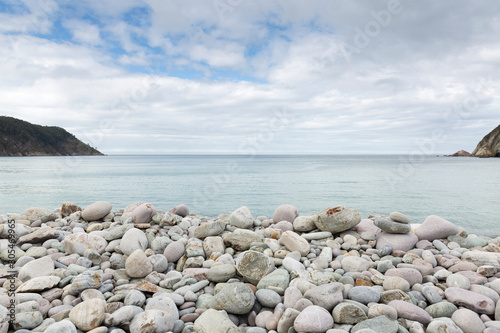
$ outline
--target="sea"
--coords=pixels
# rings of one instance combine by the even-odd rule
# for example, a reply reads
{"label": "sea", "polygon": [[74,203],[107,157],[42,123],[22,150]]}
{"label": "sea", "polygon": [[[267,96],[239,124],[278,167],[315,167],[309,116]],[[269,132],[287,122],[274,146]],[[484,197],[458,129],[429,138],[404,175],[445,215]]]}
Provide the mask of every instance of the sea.
{"label": "sea", "polygon": [[168,210],[180,203],[186,204],[192,213],[216,218],[220,213],[229,213],[242,206],[247,206],[254,216],[271,216],[280,204],[291,204],[297,207],[300,215],[307,215],[332,206],[344,205],[357,210],[364,219],[371,214],[387,214],[396,211],[406,214],[413,223],[422,223],[428,215],[438,215],[475,234],[495,237],[500,235],[500,158],[481,159],[464,157],[376,155],[251,155],[109,155],[105,156],[49,157],[0,157],[0,214],[19,213],[30,207],[57,208],[64,202],[69,201],[84,207],[96,201],[109,201],[116,211],[138,201],[152,203],[158,210]]}

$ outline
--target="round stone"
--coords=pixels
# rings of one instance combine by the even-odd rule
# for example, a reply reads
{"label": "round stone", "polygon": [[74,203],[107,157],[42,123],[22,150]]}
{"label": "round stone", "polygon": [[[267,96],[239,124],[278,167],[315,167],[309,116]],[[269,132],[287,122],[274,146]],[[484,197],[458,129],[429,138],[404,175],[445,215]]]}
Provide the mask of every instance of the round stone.
{"label": "round stone", "polygon": [[410,223],[410,219],[405,215],[401,213],[397,212],[391,212],[389,216],[393,221],[401,223],[406,223],[406,224]]}
{"label": "round stone", "polygon": [[252,227],[254,219],[249,209],[245,206],[243,206],[234,211],[230,216],[229,220],[231,225],[238,228],[242,228],[244,229]]}
{"label": "round stone", "polygon": [[98,299],[90,299],[79,304],[74,307],[69,313],[69,317],[73,324],[79,329],[83,331],[89,331],[101,325],[104,319],[105,309],[105,301]]}
{"label": "round stone", "polygon": [[293,326],[296,332],[322,333],[325,332],[329,329],[333,327],[334,321],[332,317],[329,312],[320,306],[312,305],[304,309],[296,318]]}
{"label": "round stone", "polygon": [[224,285],[220,291],[211,299],[210,303],[210,307],[217,310],[224,310],[229,313],[236,314],[245,314],[249,312],[253,307],[255,302],[255,298],[254,294],[252,290],[248,285],[241,283],[229,283]]}
{"label": "round stone", "polygon": [[364,310],[359,306],[355,304],[343,302],[334,307],[332,314],[335,323],[346,324],[351,324],[349,325],[355,324],[367,319],[367,316]]}
{"label": "round stone", "polygon": [[277,304],[281,303],[281,296],[276,292],[272,290],[266,289],[259,289],[255,294],[256,297],[259,302],[262,306],[270,308],[274,308]]}
{"label": "round stone", "polygon": [[419,240],[427,240],[432,241],[436,239],[443,239],[449,236],[456,235],[459,231],[458,227],[449,221],[445,219],[435,215],[429,215],[424,221],[418,228],[415,233]]}
{"label": "round stone", "polygon": [[293,223],[294,221],[298,216],[298,211],[297,207],[294,206],[289,204],[283,204],[285,205],[280,205],[275,211],[273,215],[273,221],[276,223],[283,221],[287,221]]}
{"label": "round stone", "polygon": [[362,286],[357,286],[352,288],[351,288],[348,293],[348,298],[355,301],[365,304],[372,303],[377,303],[380,299],[380,294],[376,289],[372,287]]}
{"label": "round stone", "polygon": [[145,251],[148,247],[148,240],[144,232],[136,228],[132,228],[125,232],[120,242],[120,249],[124,254],[129,255],[133,252],[138,249]]}
{"label": "round stone", "polygon": [[99,220],[103,218],[111,212],[112,207],[111,203],[103,201],[98,201],[86,207],[82,212],[82,218],[86,221],[95,221]]}
{"label": "round stone", "polygon": [[401,223],[382,218],[375,218],[374,221],[375,226],[379,227],[379,228],[388,233],[397,234],[405,234],[411,231],[411,226],[408,224]]}
{"label": "round stone", "polygon": [[350,208],[343,206],[333,207],[327,208],[319,212],[315,221],[317,228],[323,231],[329,231],[335,234],[349,229],[357,225],[361,220],[360,214],[356,211]]}
{"label": "round stone", "polygon": [[464,332],[471,333],[482,333],[486,328],[483,322],[480,318],[478,314],[468,309],[459,309],[453,313],[451,318],[456,325]]}
{"label": "round stone", "polygon": [[145,311],[136,315],[130,324],[130,333],[156,332],[168,332],[173,330],[175,321],[172,316],[168,313],[164,311],[154,309]]}
{"label": "round stone", "polygon": [[128,276],[135,278],[141,278],[145,277],[152,272],[153,266],[148,258],[145,254],[141,249],[137,249],[129,255],[125,263],[125,271]]}

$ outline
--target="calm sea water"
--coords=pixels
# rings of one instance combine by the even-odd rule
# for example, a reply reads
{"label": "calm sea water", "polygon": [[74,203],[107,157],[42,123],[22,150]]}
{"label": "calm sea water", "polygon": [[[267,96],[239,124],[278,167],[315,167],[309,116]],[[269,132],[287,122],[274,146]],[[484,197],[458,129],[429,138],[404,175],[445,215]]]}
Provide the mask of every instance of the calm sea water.
{"label": "calm sea water", "polygon": [[95,201],[103,200],[111,202],[115,210],[137,201],[152,202],[158,209],[167,210],[180,203],[186,203],[191,211],[202,215],[215,216],[232,211],[243,205],[249,207],[254,216],[265,215],[270,217],[278,205],[288,203],[297,206],[301,214],[309,214],[334,205],[345,205],[355,209],[365,218],[372,213],[388,214],[396,210],[408,215],[414,223],[420,223],[430,214],[439,215],[465,228],[471,233],[494,236],[500,236],[500,159],[452,158],[432,156],[409,157],[398,156],[258,156],[253,158],[246,156],[102,156],[80,157],[0,157],[0,213],[19,213],[30,207],[58,208],[65,201],[70,201],[83,207]]}

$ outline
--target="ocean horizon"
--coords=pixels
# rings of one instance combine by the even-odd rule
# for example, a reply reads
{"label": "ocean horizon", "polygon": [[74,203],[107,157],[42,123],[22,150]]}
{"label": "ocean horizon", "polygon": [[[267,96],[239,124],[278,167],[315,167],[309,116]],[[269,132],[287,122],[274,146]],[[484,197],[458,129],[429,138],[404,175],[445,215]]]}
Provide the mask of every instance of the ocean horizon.
{"label": "ocean horizon", "polygon": [[134,202],[140,201],[152,203],[158,210],[168,210],[181,202],[186,204],[192,213],[215,217],[222,213],[229,213],[242,206],[247,206],[254,216],[271,216],[275,208],[282,204],[291,204],[298,207],[300,215],[307,215],[331,206],[344,205],[357,210],[364,219],[371,214],[388,214],[396,210],[410,217],[412,223],[421,223],[429,215],[438,215],[464,228],[471,233],[494,236],[500,235],[497,213],[500,209],[500,177],[498,170],[500,159],[454,158],[432,155],[338,155],[312,154],[282,155],[270,154],[248,155],[212,154],[114,154],[102,156],[66,156],[0,157],[0,182],[3,192],[0,213],[20,213],[29,207],[58,208],[67,200],[83,207],[97,201],[109,201],[116,211]]}

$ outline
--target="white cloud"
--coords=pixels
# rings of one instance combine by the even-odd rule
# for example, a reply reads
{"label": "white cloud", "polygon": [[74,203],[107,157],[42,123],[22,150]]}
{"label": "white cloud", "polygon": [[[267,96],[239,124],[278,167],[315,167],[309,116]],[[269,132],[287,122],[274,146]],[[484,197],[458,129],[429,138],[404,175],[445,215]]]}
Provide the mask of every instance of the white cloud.
{"label": "white cloud", "polygon": [[68,29],[72,33],[74,42],[81,43],[92,45],[102,45],[103,41],[100,36],[100,30],[98,26],[79,20],[66,20],[63,24],[64,27]]}
{"label": "white cloud", "polygon": [[[446,132],[448,139],[437,147],[439,153],[449,153],[472,145],[497,124],[499,107],[498,46],[493,42],[500,31],[498,14],[490,9],[492,3],[420,2],[401,1],[401,13],[392,15],[390,22],[371,38],[369,45],[346,57],[345,45],[355,45],[356,28],[364,29],[374,18],[372,11],[379,12],[387,9],[387,1],[351,2],[234,1],[221,18],[210,1],[130,1],[83,2],[73,11],[51,11],[41,31],[53,31],[56,14],[74,38],[70,41],[31,36],[25,20],[35,13],[35,3],[30,2],[29,13],[0,14],[0,45],[0,112],[40,124],[62,126],[106,152],[222,152],[237,153],[241,144],[255,140],[283,108],[287,109],[286,128],[273,134],[275,138],[263,152],[295,153],[300,152],[334,153],[353,152],[410,153],[415,147],[416,140],[430,137],[436,127]],[[125,19],[126,14],[138,7],[148,6],[149,24],[135,25]],[[146,74],[129,72],[121,66],[144,66]],[[231,71],[231,76],[225,79],[225,71]],[[121,46],[122,52],[112,50]],[[478,103],[470,103],[475,96]]]}

